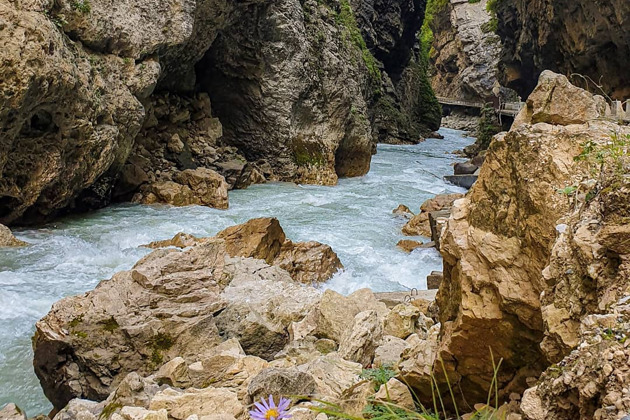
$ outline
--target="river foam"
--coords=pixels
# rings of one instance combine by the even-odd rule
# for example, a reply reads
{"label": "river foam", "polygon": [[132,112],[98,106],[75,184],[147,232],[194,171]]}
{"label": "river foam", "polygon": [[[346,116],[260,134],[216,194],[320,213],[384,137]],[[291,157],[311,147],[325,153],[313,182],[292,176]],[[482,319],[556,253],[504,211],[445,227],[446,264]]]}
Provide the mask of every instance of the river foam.
{"label": "river foam", "polygon": [[403,237],[400,230],[405,220],[391,214],[401,202],[417,212],[422,202],[436,194],[464,191],[443,181],[442,176],[453,172],[451,165],[458,158],[448,153],[471,143],[473,139],[461,137],[459,132],[442,128],[443,140],[432,139],[415,146],[379,145],[370,173],[362,178],[342,179],[336,187],[308,186],[280,183],[253,186],[248,189],[230,192],[230,210],[223,211],[201,207],[176,208],[164,206],[119,205],[85,215],[69,217],[37,229],[18,230],[15,235],[33,245],[25,248],[0,250],[0,387],[0,406],[14,401],[31,416],[49,411],[51,407],[43,395],[32,369],[32,353],[30,341],[36,321],[46,314],[54,302],[64,297],[93,289],[100,280],[108,278],[115,272],[128,269],[149,250],[137,246],[156,240],[169,238],[181,231],[200,236],[210,236],[227,227],[256,217],[271,216],[278,218],[288,237],[295,241],[315,240],[332,245],[346,268],[324,286],[346,294],[366,286],[376,291],[389,291],[426,288],[426,275],[442,267],[438,251],[418,249],[409,255],[397,249],[395,244]]}

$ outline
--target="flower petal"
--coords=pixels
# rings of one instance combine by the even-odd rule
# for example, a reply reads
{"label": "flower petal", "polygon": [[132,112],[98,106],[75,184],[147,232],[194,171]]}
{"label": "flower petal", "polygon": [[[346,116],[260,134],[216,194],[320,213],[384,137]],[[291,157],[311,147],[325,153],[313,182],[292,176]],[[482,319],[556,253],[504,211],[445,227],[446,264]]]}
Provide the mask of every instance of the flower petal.
{"label": "flower petal", "polygon": [[258,402],[254,403],[255,407],[256,406],[262,416],[267,411],[268,407],[266,407],[262,404]]}
{"label": "flower petal", "polygon": [[271,395],[269,395],[269,405],[270,403],[269,407],[272,408],[277,408],[273,399],[273,396]]}

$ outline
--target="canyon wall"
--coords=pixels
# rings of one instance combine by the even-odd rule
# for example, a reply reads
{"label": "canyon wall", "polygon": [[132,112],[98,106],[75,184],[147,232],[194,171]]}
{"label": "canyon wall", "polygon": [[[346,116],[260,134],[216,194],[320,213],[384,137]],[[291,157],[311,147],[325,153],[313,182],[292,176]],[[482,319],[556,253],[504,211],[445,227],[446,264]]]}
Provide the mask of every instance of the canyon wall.
{"label": "canyon wall", "polygon": [[473,3],[466,0],[451,0],[437,10],[430,25],[433,32],[433,40],[430,54],[432,87],[438,96],[474,101],[492,101],[501,88],[498,82],[498,66],[501,49],[501,39],[493,32],[491,15],[487,10],[488,0]]}
{"label": "canyon wall", "polygon": [[0,3],[0,43],[3,62],[0,90],[0,221],[8,224],[41,222],[66,211],[80,211],[101,207],[114,200],[129,200],[140,190],[140,202],[148,195],[169,197],[166,187],[180,191],[180,172],[198,167],[213,169],[226,179],[230,188],[240,188],[255,182],[278,180],[334,185],[339,177],[364,175],[369,169],[375,139],[415,142],[430,130],[439,127],[439,108],[430,90],[426,91],[426,75],[418,71],[414,61],[415,34],[424,16],[424,1],[348,2],[344,0],[324,2],[290,0],[235,2],[216,0],[187,0],[167,2],[131,1],[113,5],[108,0],[47,1],[27,0]]}
{"label": "canyon wall", "polygon": [[601,85],[604,93],[622,100],[630,98],[630,78],[627,69],[630,64],[630,22],[627,18],[630,13],[630,3],[624,0],[614,0],[603,2],[560,0],[500,0],[496,2],[497,8],[498,34],[501,38],[503,47],[501,55],[501,82],[518,91],[524,98],[534,89],[539,74],[544,70],[549,69],[566,75],[579,74],[592,79],[588,84],[579,76],[572,77],[571,81],[598,94],[603,93],[594,85]]}

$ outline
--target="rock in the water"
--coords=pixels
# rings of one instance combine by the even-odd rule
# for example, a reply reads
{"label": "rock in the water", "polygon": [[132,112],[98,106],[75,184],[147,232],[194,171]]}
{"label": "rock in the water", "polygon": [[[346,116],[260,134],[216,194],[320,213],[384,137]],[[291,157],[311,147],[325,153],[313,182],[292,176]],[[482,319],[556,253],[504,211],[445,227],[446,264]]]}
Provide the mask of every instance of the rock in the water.
{"label": "rock in the water", "polygon": [[469,162],[459,162],[454,165],[454,174],[457,175],[465,175],[474,174],[478,169],[477,165],[474,164]]}
{"label": "rock in the water", "polygon": [[401,240],[397,243],[397,247],[403,250],[404,251],[409,253],[418,248],[419,248],[423,247],[423,243],[419,241],[409,240]]}
{"label": "rock in the water", "polygon": [[431,237],[431,229],[429,223],[429,212],[446,209],[451,207],[456,200],[463,197],[463,194],[441,194],[435,196],[435,197],[427,200],[422,204],[420,213],[414,216],[403,228],[403,234],[410,236],[422,236]]}
{"label": "rock in the water", "polygon": [[[250,220],[246,223],[230,227],[218,233],[217,238],[223,239],[229,255],[235,257],[249,257],[261,259],[272,265],[277,266],[287,271],[295,281],[306,284],[317,284],[327,281],[344,266],[330,246],[313,241],[296,243],[288,240],[278,220],[274,218],[259,218]],[[213,238],[197,238],[189,234],[179,233],[169,240],[157,241],[144,245],[149,248],[157,248],[174,247],[183,248],[205,242]]]}
{"label": "rock in the water", "polygon": [[0,247],[21,247],[29,244],[18,239],[14,236],[9,228],[5,226],[0,224]]}
{"label": "rock in the water", "polygon": [[392,211],[393,214],[404,217],[405,218],[410,218],[414,216],[414,213],[406,206],[402,204],[400,204],[397,208]]}

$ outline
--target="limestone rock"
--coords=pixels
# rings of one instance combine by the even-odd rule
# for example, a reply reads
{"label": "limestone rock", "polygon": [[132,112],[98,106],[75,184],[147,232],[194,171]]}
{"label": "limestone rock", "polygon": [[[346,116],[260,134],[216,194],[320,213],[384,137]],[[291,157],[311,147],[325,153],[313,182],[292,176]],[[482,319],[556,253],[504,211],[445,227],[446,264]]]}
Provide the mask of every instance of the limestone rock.
{"label": "limestone rock", "polygon": [[281,397],[290,398],[296,396],[313,396],[316,390],[316,384],[314,379],[310,374],[301,371],[296,368],[270,368],[264,370],[252,379],[248,387],[248,391],[249,401],[254,402],[272,395],[277,402]]}
{"label": "limestone rock", "polygon": [[[317,337],[330,339],[335,341],[340,342],[352,328],[355,318],[360,312],[369,311],[375,311],[379,319],[383,319],[387,312],[387,308],[385,304],[377,300],[372,291],[368,289],[362,289],[357,291],[346,297],[340,294],[328,289],[323,294],[320,300],[309,316],[302,321],[306,328],[302,330],[305,335],[311,334]],[[300,328],[300,324],[292,326],[293,329]]]}
{"label": "limestone rock", "polygon": [[[271,265],[280,267],[289,273],[294,281],[310,285],[324,282],[328,280],[339,270],[343,268],[340,260],[330,246],[313,241],[296,243],[287,239],[284,232],[277,219],[273,218],[252,219],[245,223],[228,228],[218,233],[217,237],[223,239],[228,253],[234,257],[250,257],[264,260]],[[182,248],[205,242],[212,238],[197,238],[192,235],[179,233],[169,240],[157,241],[144,245],[149,248],[162,248],[172,246]]]}
{"label": "limestone rock", "polygon": [[[144,99],[151,93],[159,75],[159,64],[153,59],[143,58],[137,66],[127,65],[122,58],[108,54],[99,54],[79,43],[68,43],[66,37],[57,27],[47,6],[29,8],[28,2],[3,2],[0,6],[1,27],[0,34],[0,48],[3,65],[0,71],[3,87],[0,91],[0,123],[3,133],[0,143],[0,222],[7,224],[19,221],[36,222],[51,218],[64,207],[90,208],[101,206],[107,201],[108,185],[127,157],[144,118],[144,109],[139,99]],[[102,192],[99,188],[101,184],[105,185]],[[139,65],[146,69],[140,72]],[[79,15],[75,10],[71,16]]]}
{"label": "limestone rock", "polygon": [[203,389],[197,389],[191,388],[184,390],[178,390],[169,388],[156,394],[151,401],[149,409],[155,411],[165,409],[168,413],[169,417],[178,420],[185,420],[190,416],[195,414],[201,418],[207,415],[227,414],[238,418],[245,412],[245,408],[234,393],[226,389],[220,388],[215,388],[211,386]]}
{"label": "limestone rock", "polygon": [[375,354],[373,364],[376,367],[392,367],[397,365],[400,360],[403,353],[409,346],[406,341],[397,337],[385,335],[379,345],[375,350]]}
{"label": "limestone rock", "polygon": [[535,124],[540,122],[557,125],[581,124],[604,116],[606,104],[602,97],[596,96],[571,84],[565,76],[548,71],[544,71],[540,76],[538,84],[526,101],[526,105],[515,120],[515,126],[524,123]]}
{"label": "limestone rock", "polygon": [[401,240],[397,243],[397,247],[403,250],[404,251],[409,253],[418,248],[419,248],[423,247],[423,243],[419,241],[409,240]]}
{"label": "limestone rock", "polygon": [[501,51],[501,40],[490,28],[492,16],[487,9],[488,1],[471,2],[452,0],[436,11],[431,25],[434,35],[432,46],[431,64],[434,69],[431,85],[438,96],[478,102],[492,101],[495,97]]}
{"label": "limestone rock", "polygon": [[[465,199],[456,201],[441,240],[441,252],[444,259],[444,277],[437,298],[442,328],[439,352],[452,383],[460,383],[467,400],[483,400],[493,376],[492,358],[504,360],[500,370],[511,380],[499,380],[499,387],[506,394],[524,391],[527,377],[536,377],[545,368],[546,358],[539,349],[545,333],[545,319],[541,310],[541,293],[547,290],[547,282],[542,273],[550,258],[561,219],[571,213],[570,201],[558,191],[569,185],[576,185],[591,174],[588,166],[574,159],[580,152],[581,145],[589,141],[602,145],[610,141],[610,132],[628,133],[626,128],[604,121],[575,121],[570,125],[552,125],[546,122],[516,124],[510,132],[496,136],[491,144],[477,182]],[[585,93],[558,82],[545,109],[556,110],[566,106],[555,102],[582,102]],[[570,337],[574,328],[571,324],[557,324],[549,336],[561,330]],[[559,311],[548,311],[547,319],[566,319]],[[436,366],[436,375],[441,371],[441,366]]]}
{"label": "limestone rock", "polygon": [[73,399],[62,409],[55,415],[54,419],[59,420],[97,420],[104,409],[105,405],[104,403],[98,403],[93,401],[78,399]]}
{"label": "limestone rock", "polygon": [[374,397],[376,401],[392,404],[397,407],[401,407],[408,410],[415,410],[415,405],[412,394],[407,386],[399,380],[392,378],[385,384],[381,385]]}
{"label": "limestone rock", "polygon": [[335,352],[330,354],[321,356],[303,365],[297,366],[300,370],[309,374],[313,377],[317,386],[317,395],[325,396],[334,399],[338,398],[349,388],[360,381],[360,376],[362,372],[362,365],[343,359]]}
{"label": "limestone rock", "polygon": [[438,354],[438,337],[440,329],[440,324],[435,324],[428,332],[426,338],[421,338],[415,334],[409,337],[406,341],[408,345],[407,349],[403,352],[401,360],[398,365],[401,375],[405,383],[413,387],[418,396],[422,398],[431,397],[431,377],[433,374],[433,366]]}
{"label": "limestone rock", "polygon": [[416,307],[412,305],[403,304],[399,304],[388,313],[385,319],[383,333],[387,335],[393,336],[404,340],[405,339],[412,334],[416,332],[416,324],[422,312]]}
{"label": "limestone rock", "polygon": [[359,363],[366,367],[370,366],[374,357],[374,353],[377,343],[381,341],[383,332],[377,311],[371,310],[361,312],[356,315],[353,323],[350,329],[346,331],[339,345],[339,355],[345,359]]}
{"label": "limestone rock", "polygon": [[225,240],[228,253],[233,256],[251,257],[264,260],[269,264],[277,257],[286,239],[285,234],[280,225],[278,220],[274,218],[259,218],[250,220],[246,223],[230,227],[218,233],[217,237]]}
{"label": "limestone rock", "polygon": [[143,193],[138,197],[133,199],[145,204],[162,203],[171,204],[177,206],[202,205],[222,209],[228,209],[228,186],[223,177],[211,169],[203,168],[198,168],[193,170],[191,169],[176,173],[173,177],[173,181],[162,181],[148,185]]}
{"label": "limestone rock", "polygon": [[[237,338],[247,354],[257,356],[267,360],[272,360],[276,354],[285,347],[289,340],[287,329],[291,323],[301,321],[316,305],[320,297],[320,292],[311,287],[305,287],[294,282],[286,272],[276,267],[269,267],[263,261],[247,259],[248,260],[235,259],[232,266],[236,270],[230,283],[220,295],[227,303],[227,307],[216,318],[216,323],[224,338]],[[227,267],[228,272],[233,268]]]}
{"label": "limestone rock", "polygon": [[406,206],[402,204],[400,204],[397,208],[392,211],[393,215],[401,216],[405,218],[409,218],[414,216],[414,213]]}
{"label": "limestone rock", "polygon": [[297,243],[287,240],[282,246],[279,253],[271,263],[287,271],[295,281],[305,284],[319,284],[331,279],[343,266],[337,255],[330,246],[313,241]]}
{"label": "limestone rock", "polygon": [[10,403],[4,406],[0,411],[0,420],[27,420],[26,413],[14,404]]}
{"label": "limestone rock", "polygon": [[403,228],[403,234],[410,236],[422,236],[431,237],[431,229],[429,223],[429,212],[446,209],[451,207],[456,200],[462,198],[464,194],[441,194],[425,201],[420,208],[421,211],[410,220]]}
{"label": "limestone rock", "polygon": [[27,243],[16,238],[12,233],[10,229],[5,226],[0,224],[0,247],[20,247],[28,245]]}
{"label": "limestone rock", "polygon": [[[630,31],[630,24],[624,17],[630,13],[630,4],[624,0],[613,0],[605,5],[587,1],[573,2],[569,0],[554,1],[536,0],[525,2],[509,0],[497,6],[497,33],[501,38],[502,42],[500,79],[505,86],[512,87],[523,97],[527,97],[535,87],[540,73],[545,70],[551,70],[560,74],[573,75],[571,82],[581,86],[594,86],[593,82],[586,82],[586,77],[602,87],[605,93],[624,101],[629,95],[630,78],[625,70],[630,63],[630,43],[627,36]],[[567,25],[568,19],[575,23]],[[576,101],[573,105],[580,106]]]}

